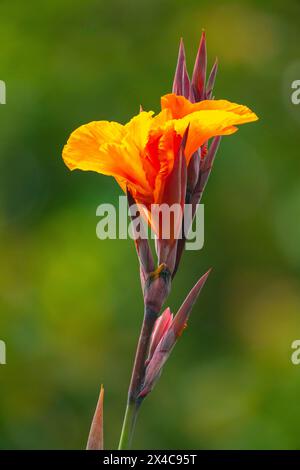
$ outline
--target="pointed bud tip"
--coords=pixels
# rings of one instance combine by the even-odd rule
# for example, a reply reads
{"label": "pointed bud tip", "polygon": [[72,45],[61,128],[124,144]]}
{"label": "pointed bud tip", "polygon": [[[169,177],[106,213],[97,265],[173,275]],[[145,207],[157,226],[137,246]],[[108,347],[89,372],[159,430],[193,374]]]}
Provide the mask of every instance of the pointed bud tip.
{"label": "pointed bud tip", "polygon": [[88,439],[86,450],[103,450],[104,446],[103,445],[103,412],[104,392],[104,388],[101,383],[100,389],[99,396],[95,412],[93,418]]}
{"label": "pointed bud tip", "polygon": [[213,267],[209,268],[207,272],[201,276],[201,277],[196,284],[195,288],[197,286],[201,286],[202,287],[206,281],[211,272],[213,268],[211,268]]}
{"label": "pointed bud tip", "polygon": [[173,83],[173,88],[172,86],[173,93],[180,95],[184,94],[184,79],[183,75],[186,68],[185,59],[185,51],[183,38],[181,36],[179,47],[177,62],[174,78]]}
{"label": "pointed bud tip", "polygon": [[200,40],[199,48],[200,50],[203,46],[205,49],[206,45],[206,32],[203,28]]}
{"label": "pointed bud tip", "polygon": [[196,102],[201,101],[205,96],[206,71],[207,65],[207,61],[206,38],[206,34],[203,30],[201,37],[197,53],[193,71],[192,80],[192,85],[194,97]]}

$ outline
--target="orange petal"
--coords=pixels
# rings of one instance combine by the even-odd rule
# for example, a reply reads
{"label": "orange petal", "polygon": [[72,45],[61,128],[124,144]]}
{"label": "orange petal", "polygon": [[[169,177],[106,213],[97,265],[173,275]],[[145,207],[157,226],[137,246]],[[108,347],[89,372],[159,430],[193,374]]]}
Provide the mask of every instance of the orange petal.
{"label": "orange petal", "polygon": [[156,168],[156,173],[154,191],[154,203],[161,203],[161,195],[163,190],[164,182],[171,172],[173,168],[175,155],[177,154],[181,140],[179,135],[175,131],[173,126],[167,126],[169,127],[152,133],[147,147],[147,151],[151,158]]}
{"label": "orange petal", "polygon": [[[166,112],[168,110],[171,115],[173,119],[179,119],[192,112],[193,112],[193,104],[189,100],[182,96],[171,93],[161,97],[161,107],[162,111]],[[197,104],[199,103],[194,103]]]}
{"label": "orange petal", "polygon": [[189,130],[185,153],[188,162],[193,153],[211,137],[223,135],[228,135],[232,134],[238,130],[236,125],[254,121],[255,121],[259,118],[246,107],[241,107],[243,108],[241,113],[236,113],[232,107],[231,111],[214,109],[199,111],[188,115],[181,119],[175,121],[174,124],[175,129],[182,137],[188,125],[190,125]]}
{"label": "orange petal", "polygon": [[[162,198],[164,193],[166,180],[172,171],[174,164],[175,155],[177,155],[181,140],[181,136],[175,132],[174,128],[173,121],[168,122],[162,127],[157,128],[155,124],[149,135],[148,141],[144,153],[144,166],[146,169],[147,176],[153,189],[152,203],[159,204],[163,202]],[[155,232],[158,233],[157,229],[154,225],[149,210],[147,206],[147,210],[142,212],[145,218]]]}
{"label": "orange petal", "polygon": [[65,163],[71,170],[75,169],[96,171],[97,172],[107,174],[112,174],[115,167],[115,162],[110,161],[106,158],[102,159],[99,150],[101,145],[116,143],[121,142],[125,133],[124,126],[116,122],[100,121],[95,121],[81,126],[73,132],[63,150],[63,159]]}
{"label": "orange petal", "polygon": [[166,94],[161,99],[161,105],[163,112],[172,115],[173,119],[179,119],[197,111],[212,110],[222,110],[234,113],[240,115],[248,115],[250,114],[256,118],[255,120],[259,119],[247,106],[241,105],[225,100],[206,100],[195,103],[191,103],[189,100],[182,96],[178,96],[174,94]]}
{"label": "orange petal", "polygon": [[63,150],[63,158],[66,164],[71,170],[75,169],[88,170],[108,175],[114,176],[124,191],[127,185],[134,195],[138,195],[145,202],[151,200],[153,191],[148,181],[146,171],[143,160],[143,154],[152,120],[152,112],[143,112],[133,118],[129,123],[124,126],[118,123],[105,121],[92,122],[86,125],[80,127],[72,133],[66,145]]}

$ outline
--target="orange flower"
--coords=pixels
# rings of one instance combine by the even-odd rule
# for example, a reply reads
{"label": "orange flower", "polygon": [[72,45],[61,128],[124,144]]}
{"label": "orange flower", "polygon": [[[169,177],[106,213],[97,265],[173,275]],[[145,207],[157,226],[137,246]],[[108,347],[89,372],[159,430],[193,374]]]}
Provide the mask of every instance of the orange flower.
{"label": "orange flower", "polygon": [[172,171],[184,132],[189,128],[185,150],[185,156],[187,166],[193,153],[211,137],[231,134],[237,131],[236,125],[254,121],[259,118],[247,107],[224,100],[208,100],[197,103],[192,103],[184,97],[169,93],[161,98],[162,111],[155,117],[153,112],[142,112],[123,125],[116,122],[102,121],[96,121],[82,126],[73,132],[63,150],[63,158],[66,165],[72,170],[76,169],[93,171],[114,177],[125,192],[127,187],[137,203],[141,203],[148,207],[153,203],[159,204],[163,202],[164,186],[167,178]]}

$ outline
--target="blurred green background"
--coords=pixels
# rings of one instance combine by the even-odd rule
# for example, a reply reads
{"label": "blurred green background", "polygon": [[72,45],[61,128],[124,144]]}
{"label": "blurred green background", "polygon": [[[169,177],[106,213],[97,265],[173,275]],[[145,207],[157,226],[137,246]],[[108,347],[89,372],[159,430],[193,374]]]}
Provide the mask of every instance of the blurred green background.
{"label": "blurred green background", "polygon": [[0,339],[7,341],[7,365],[0,367],[0,449],[71,449],[84,448],[100,385],[105,384],[105,448],[116,448],[122,421],[131,366],[142,316],[142,302],[135,251],[132,241],[101,241],[96,238],[96,207],[102,202],[117,202],[120,190],[114,180],[94,173],[69,172],[61,160],[61,149],[72,129],[92,120],[111,119],[126,122],[140,108],[159,110],[159,96],[170,91],[180,38],[184,36],[188,62],[191,69],[203,27],[207,31],[209,63],[218,55],[220,66],[214,95],[248,105],[260,116],[260,122],[243,127],[235,136],[224,138],[205,195],[205,245],[202,251],[185,253],[168,303],[175,312],[192,285],[211,265],[214,269],[191,317],[190,324],[164,371],[160,383],[141,409],[134,448],[190,448],[227,449],[300,448],[299,421],[300,368],[290,362],[292,340],[300,339],[300,222],[299,148],[300,106],[291,105],[291,82],[300,78],[299,46],[300,8],[299,0],[273,1],[122,0],[52,0],[28,2],[1,0],[0,73],[7,86],[7,104],[0,107]]}

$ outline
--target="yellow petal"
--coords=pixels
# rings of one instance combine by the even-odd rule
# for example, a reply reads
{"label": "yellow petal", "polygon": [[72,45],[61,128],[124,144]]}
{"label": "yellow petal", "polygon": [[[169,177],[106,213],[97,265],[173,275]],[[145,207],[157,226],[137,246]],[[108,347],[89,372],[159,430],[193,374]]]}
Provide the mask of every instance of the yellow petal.
{"label": "yellow petal", "polygon": [[151,200],[153,192],[146,175],[146,171],[144,167],[143,154],[147,140],[153,112],[143,112],[133,118],[129,123],[124,126],[118,123],[104,121],[92,122],[86,125],[80,127],[72,133],[66,145],[63,150],[63,158],[66,164],[71,170],[76,169],[93,171],[107,175],[114,176],[124,191],[128,185],[132,191],[132,193],[140,196],[144,202]]}
{"label": "yellow petal", "polygon": [[178,96],[174,94],[166,94],[161,99],[161,105],[163,112],[167,112],[171,115],[173,119],[179,119],[187,115],[197,111],[206,110],[221,110],[233,112],[240,115],[248,114],[250,113],[258,119],[256,115],[246,106],[237,104],[226,100],[206,100],[199,102],[195,103],[191,103],[189,100],[182,96]]}
{"label": "yellow petal", "polygon": [[153,119],[152,117],[154,113],[153,111],[146,112],[142,111],[136,116],[131,119],[124,127],[126,135],[126,139],[129,144],[137,147],[140,151],[144,149],[147,143],[150,128],[152,124]]}
{"label": "yellow petal", "polygon": [[88,124],[81,126],[73,132],[63,150],[63,154],[62,155],[65,163],[71,170],[75,169],[96,171],[97,172],[111,175],[115,166],[115,162],[100,158],[100,146],[110,143],[120,143],[125,134],[124,126],[116,122],[100,121],[95,121]]}
{"label": "yellow petal", "polygon": [[[249,122],[256,121],[258,118],[248,107],[224,100],[207,100],[196,103],[192,103],[184,97],[173,94],[169,94],[161,97],[162,116],[172,116],[173,120],[174,129],[182,136],[189,125],[189,130],[185,153],[188,162],[193,153],[210,138],[219,135],[228,135],[237,131],[237,125]],[[170,121],[165,121],[165,127],[170,125]]]}
{"label": "yellow petal", "polygon": [[189,125],[188,139],[185,150],[185,154],[188,162],[193,153],[211,137],[223,135],[230,135],[237,131],[236,125],[254,121],[257,120],[257,116],[249,110],[247,112],[243,109],[242,114],[237,114],[232,110],[228,111],[222,110],[213,109],[209,110],[205,110],[192,113],[181,119],[175,120],[174,123],[175,130],[182,136]]}

